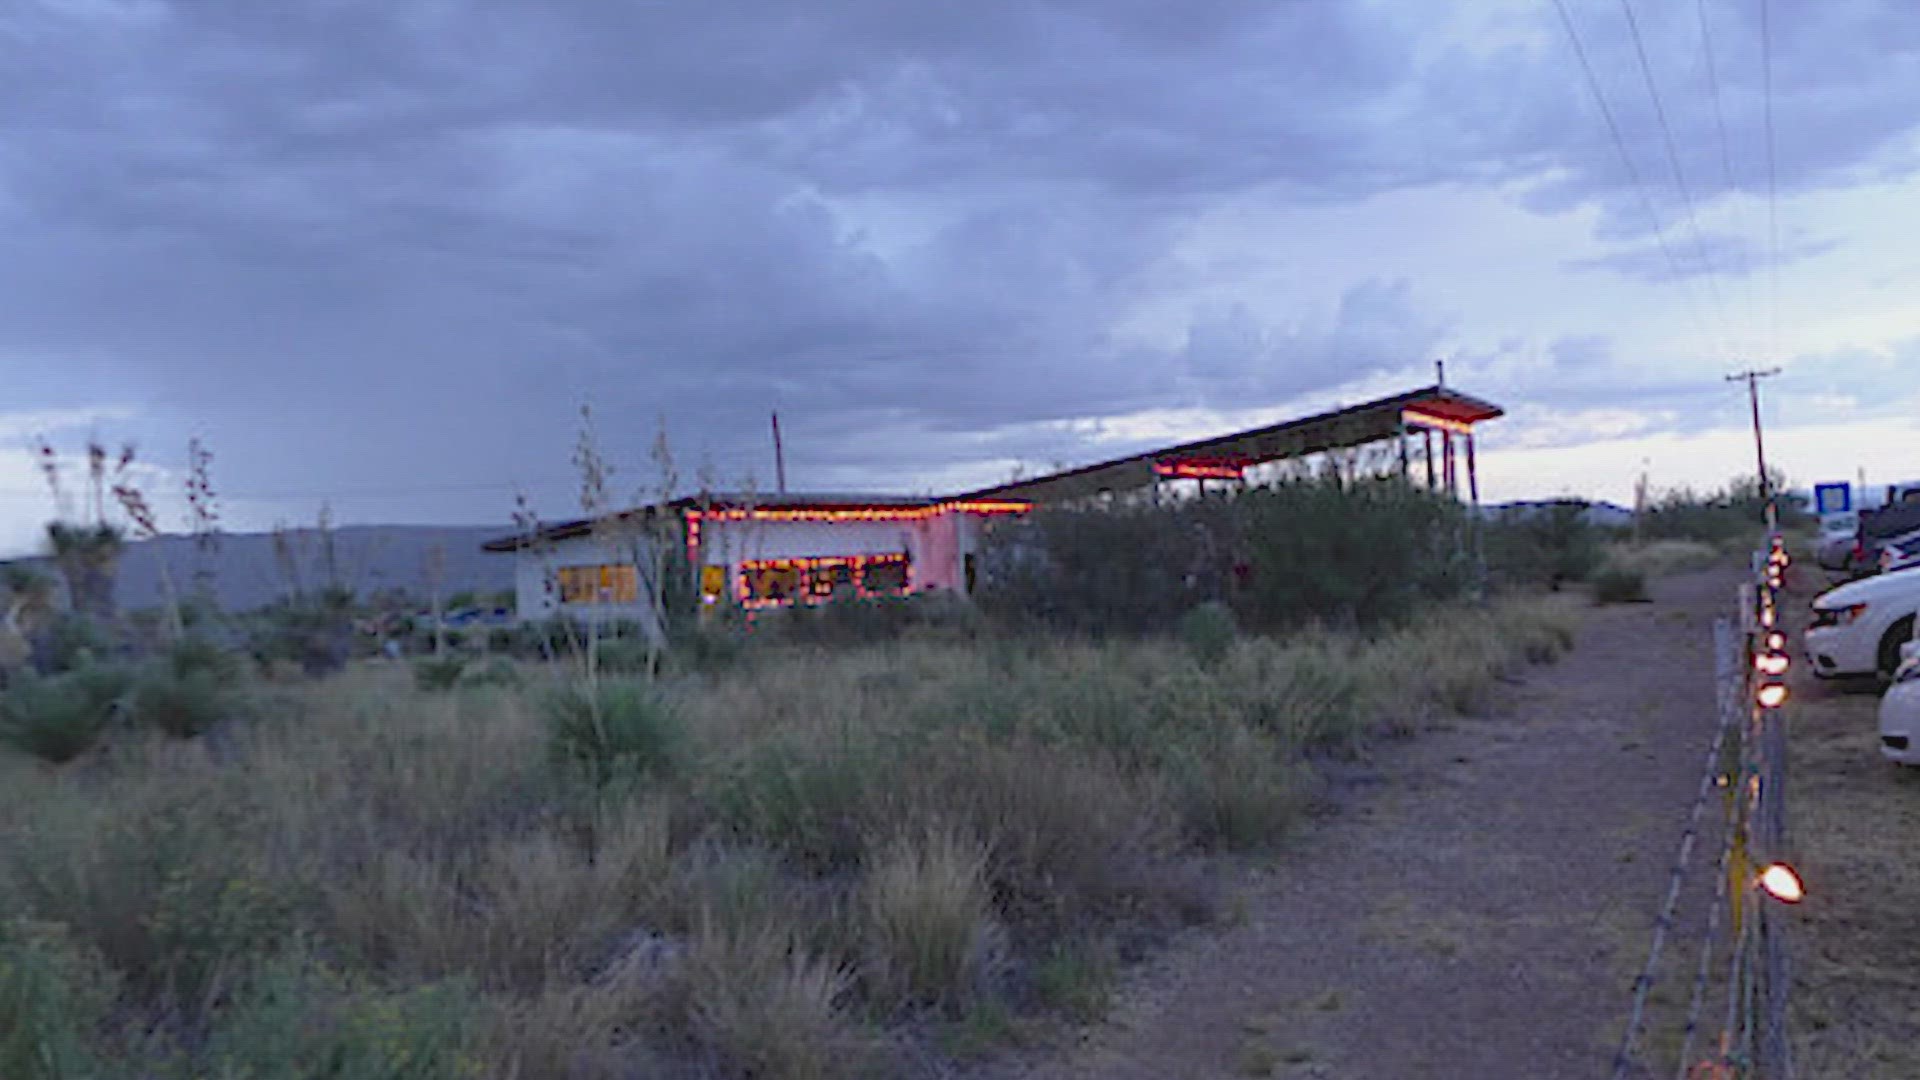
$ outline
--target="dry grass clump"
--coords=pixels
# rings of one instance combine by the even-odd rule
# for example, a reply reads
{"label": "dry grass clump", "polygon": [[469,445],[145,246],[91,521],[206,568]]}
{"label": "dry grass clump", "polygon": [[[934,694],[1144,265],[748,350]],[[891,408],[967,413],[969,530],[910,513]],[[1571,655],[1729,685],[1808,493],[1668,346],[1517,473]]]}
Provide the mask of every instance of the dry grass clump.
{"label": "dry grass clump", "polygon": [[815,1080],[858,1076],[871,1067],[873,1049],[843,1007],[854,986],[854,973],[841,962],[809,952],[789,930],[772,923],[726,926],[708,920],[697,929],[687,946],[681,980],[688,1036],[731,1076]]}
{"label": "dry grass clump", "polygon": [[877,987],[906,1001],[957,1004],[981,989],[1001,942],[988,887],[989,854],[985,844],[960,830],[930,828],[875,845],[862,895],[870,958],[870,976]]}

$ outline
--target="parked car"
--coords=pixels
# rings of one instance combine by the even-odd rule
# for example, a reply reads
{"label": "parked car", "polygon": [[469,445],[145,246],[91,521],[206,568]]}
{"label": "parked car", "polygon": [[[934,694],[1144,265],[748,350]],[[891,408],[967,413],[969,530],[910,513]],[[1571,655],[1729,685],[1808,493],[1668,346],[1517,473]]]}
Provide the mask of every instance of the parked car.
{"label": "parked car", "polygon": [[1881,702],[1879,724],[1882,752],[1888,759],[1903,765],[1920,766],[1920,639],[1902,645],[1903,661],[1896,671],[1892,685]]}
{"label": "parked car", "polygon": [[1820,531],[1815,543],[1816,563],[1822,568],[1834,571],[1850,570],[1859,538],[1860,519],[1856,513],[1832,513],[1820,519]]}
{"label": "parked car", "polygon": [[1901,662],[1901,645],[1914,637],[1916,614],[1920,609],[1920,570],[1905,570],[1854,581],[1826,591],[1813,600],[1813,620],[1803,638],[1811,670],[1821,678],[1874,674],[1889,679]]}
{"label": "parked car", "polygon": [[1920,529],[1886,540],[1880,550],[1877,569],[1882,573],[1890,573],[1920,566]]}

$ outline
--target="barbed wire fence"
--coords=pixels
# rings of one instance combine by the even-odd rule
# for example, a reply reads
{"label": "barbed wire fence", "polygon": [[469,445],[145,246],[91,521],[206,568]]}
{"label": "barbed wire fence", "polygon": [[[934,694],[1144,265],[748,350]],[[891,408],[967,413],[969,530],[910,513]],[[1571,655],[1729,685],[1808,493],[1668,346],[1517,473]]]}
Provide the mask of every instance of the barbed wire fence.
{"label": "barbed wire fence", "polygon": [[[1750,579],[1741,585],[1736,615],[1715,623],[1716,724],[1643,965],[1633,984],[1630,1017],[1613,1061],[1612,1080],[1633,1080],[1670,1074],[1677,1080],[1790,1080],[1794,1075],[1789,1028],[1791,973],[1784,904],[1799,902],[1802,886],[1792,867],[1787,820],[1786,634],[1780,623],[1780,601],[1788,559],[1776,533],[1752,559]],[[1700,916],[1698,937],[1674,947],[1695,950],[1684,1010],[1671,1018],[1678,1035],[1671,1059],[1650,1049],[1663,1019],[1652,994],[1661,976],[1661,961],[1680,926],[1681,901],[1687,894],[1707,803],[1720,793],[1719,849],[1710,899]],[[1711,1003],[1720,1003],[1717,1036],[1703,1046]]]}

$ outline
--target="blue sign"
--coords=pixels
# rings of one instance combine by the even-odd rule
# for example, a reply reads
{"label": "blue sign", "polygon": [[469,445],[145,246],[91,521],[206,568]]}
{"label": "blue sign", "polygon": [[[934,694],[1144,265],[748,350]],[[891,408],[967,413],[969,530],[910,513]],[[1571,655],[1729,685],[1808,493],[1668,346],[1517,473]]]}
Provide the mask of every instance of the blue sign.
{"label": "blue sign", "polygon": [[1852,507],[1851,485],[1847,483],[1816,484],[1814,491],[1816,513],[1823,516],[1829,514],[1850,512]]}

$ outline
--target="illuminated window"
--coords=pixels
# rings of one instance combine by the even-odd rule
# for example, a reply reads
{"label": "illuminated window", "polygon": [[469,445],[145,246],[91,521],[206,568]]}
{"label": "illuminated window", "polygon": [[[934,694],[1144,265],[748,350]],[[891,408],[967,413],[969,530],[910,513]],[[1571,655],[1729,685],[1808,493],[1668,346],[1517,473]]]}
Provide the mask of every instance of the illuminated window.
{"label": "illuminated window", "polygon": [[904,558],[872,561],[862,568],[861,589],[864,594],[878,594],[899,593],[905,591],[908,583],[908,564]]}
{"label": "illuminated window", "polygon": [[559,568],[557,572],[560,600],[567,604],[593,604],[600,603],[633,604],[638,602],[637,568],[631,565],[606,564],[594,566],[572,566]]}
{"label": "illuminated window", "polygon": [[849,596],[899,595],[911,587],[910,562],[904,553],[872,556],[833,556],[750,561],[740,564],[738,579],[740,601],[749,608],[788,604],[796,602],[818,603]]}
{"label": "illuminated window", "polygon": [[800,566],[783,561],[742,564],[741,576],[744,586],[742,598],[750,602],[779,603],[789,602],[799,595],[802,582],[802,571]]}

